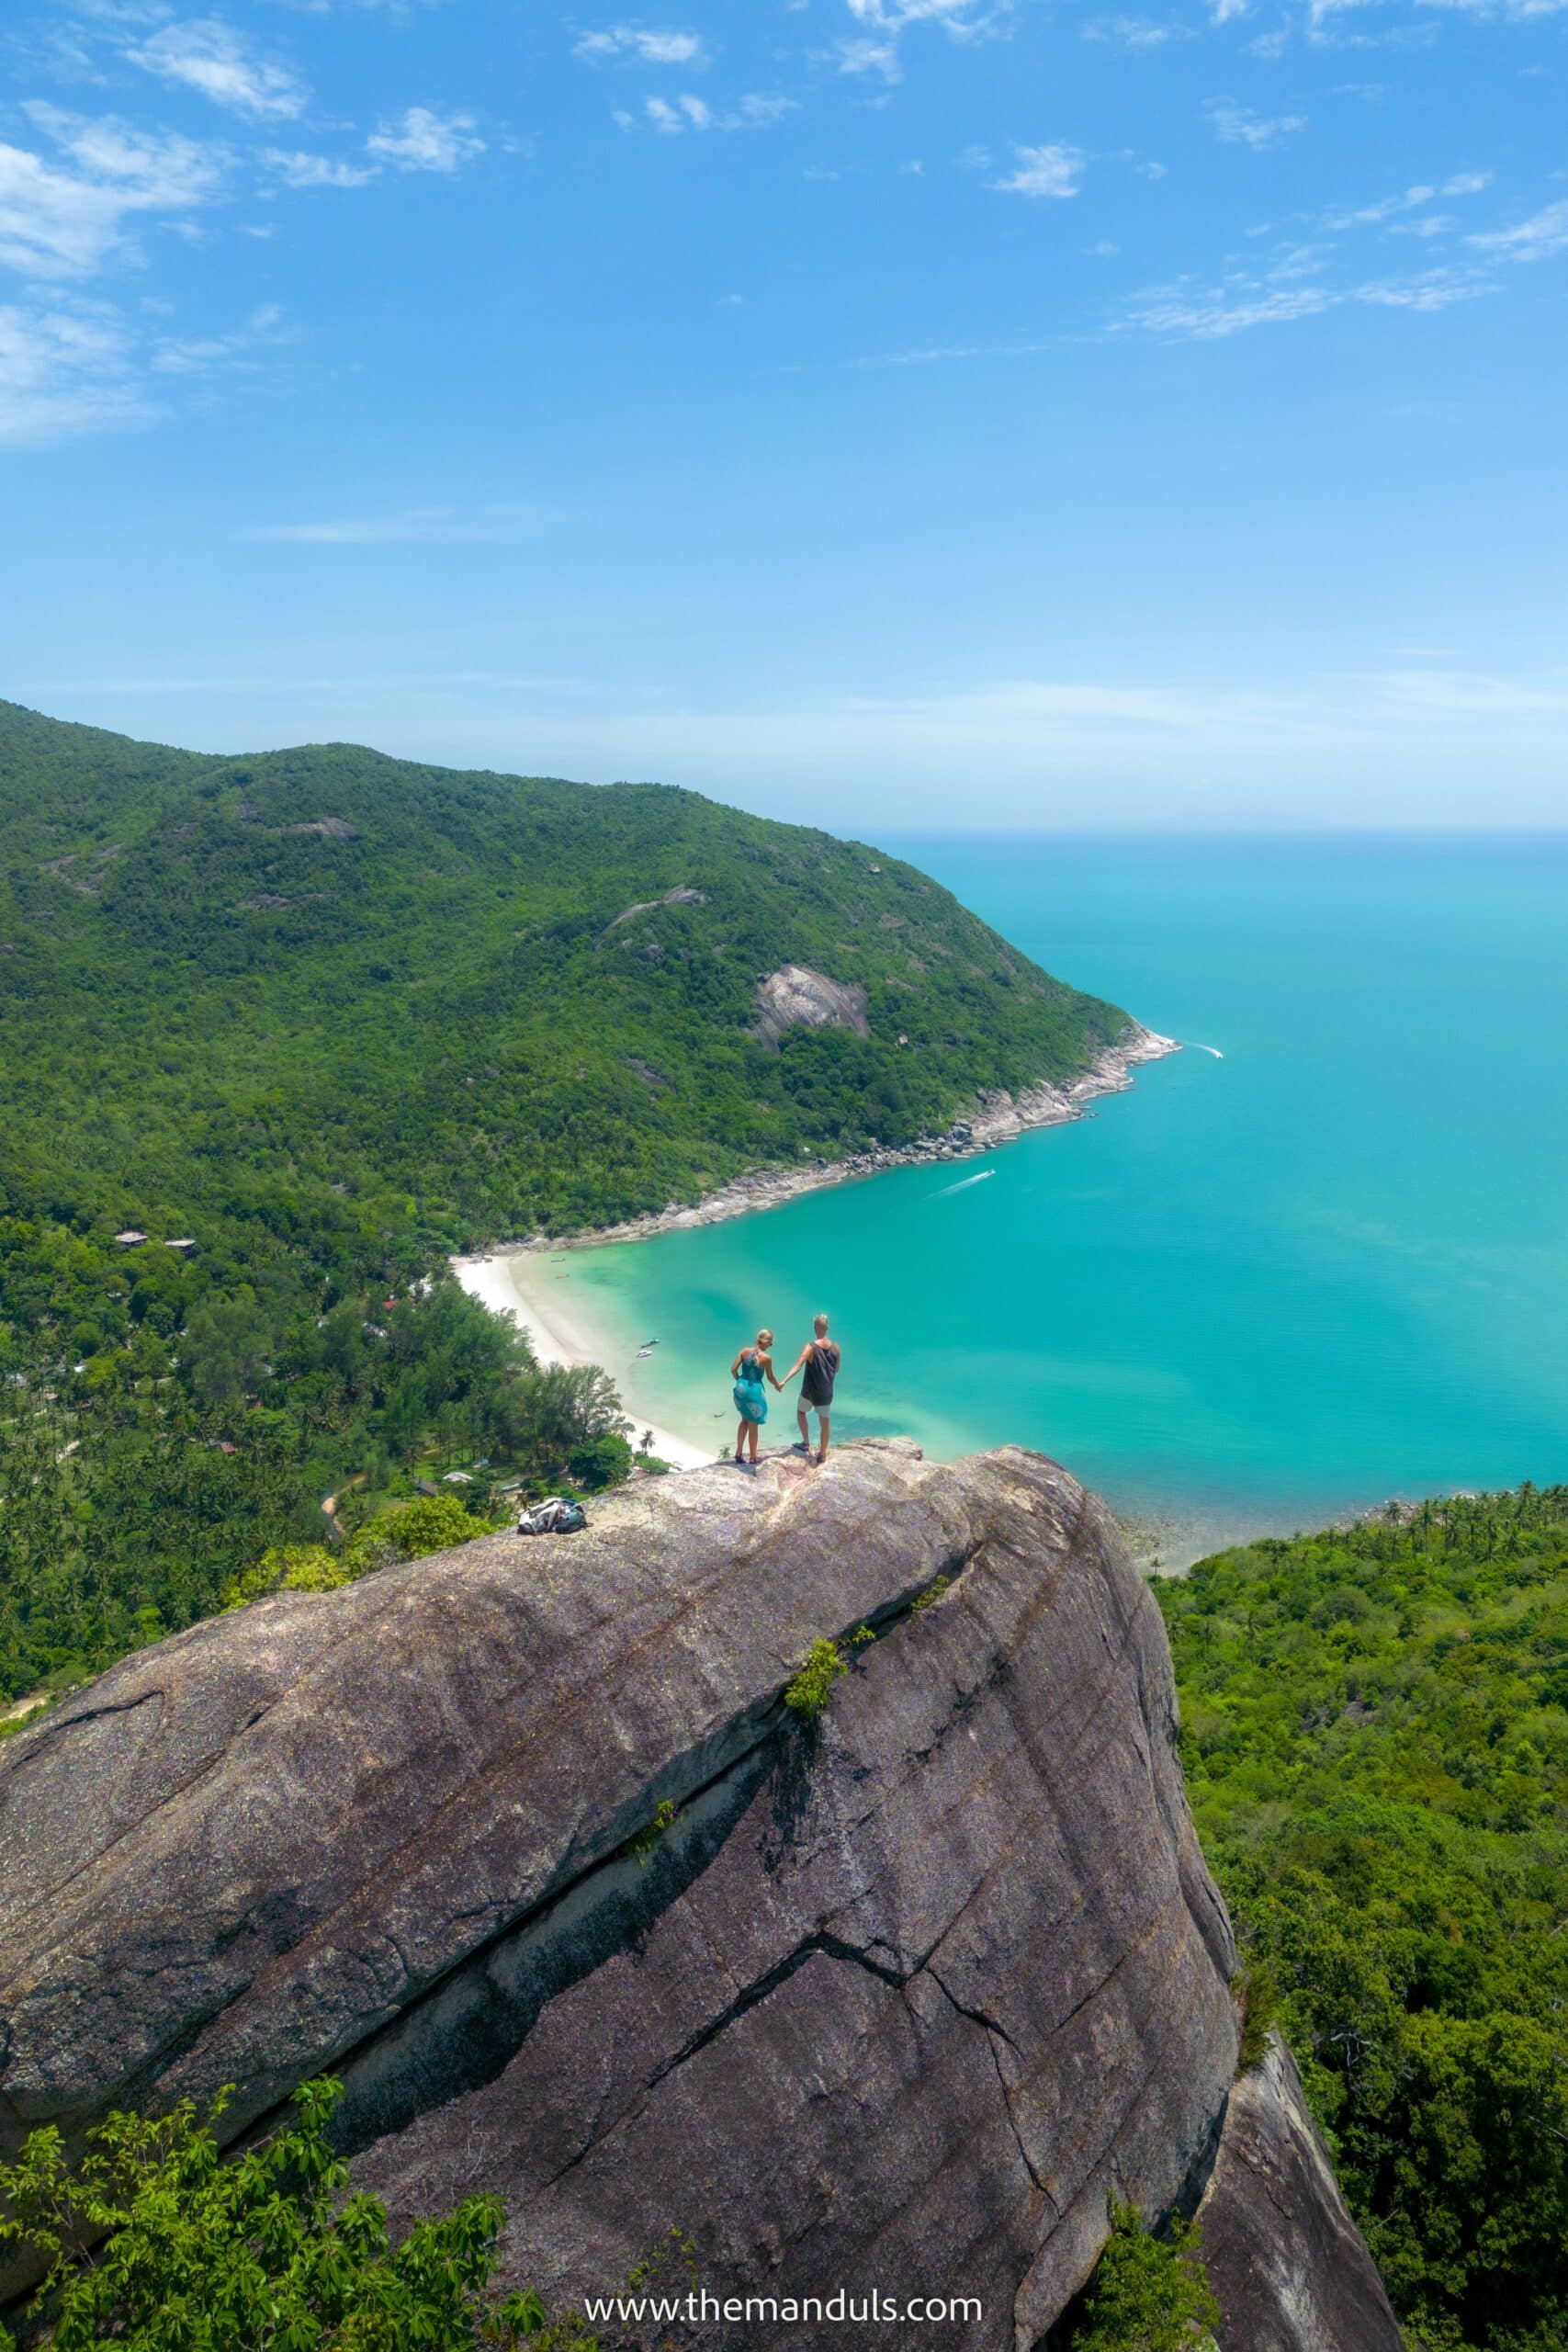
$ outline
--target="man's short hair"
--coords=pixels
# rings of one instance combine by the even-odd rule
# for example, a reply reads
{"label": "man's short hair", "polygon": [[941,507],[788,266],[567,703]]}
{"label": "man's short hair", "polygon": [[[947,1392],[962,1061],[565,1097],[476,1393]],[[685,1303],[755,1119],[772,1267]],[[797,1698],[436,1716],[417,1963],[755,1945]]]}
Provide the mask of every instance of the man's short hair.
{"label": "man's short hair", "polygon": [[829,1318],[827,1314],[818,1312],[814,1317],[814,1329],[819,1334],[825,1332],[829,1327]]}

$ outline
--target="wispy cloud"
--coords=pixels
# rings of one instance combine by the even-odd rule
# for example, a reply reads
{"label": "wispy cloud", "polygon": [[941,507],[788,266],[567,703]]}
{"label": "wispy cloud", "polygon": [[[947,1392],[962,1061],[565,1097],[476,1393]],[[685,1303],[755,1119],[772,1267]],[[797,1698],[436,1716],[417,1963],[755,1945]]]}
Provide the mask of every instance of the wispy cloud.
{"label": "wispy cloud", "polygon": [[1506,230],[1472,235],[1468,241],[1473,246],[1516,262],[1534,262],[1568,251],[1568,200],[1560,200],[1549,205],[1525,220]]}
{"label": "wispy cloud", "polygon": [[625,59],[653,64],[701,66],[707,62],[704,43],[698,34],[683,31],[661,30],[634,26],[622,25],[585,33],[574,43],[574,54],[592,63]]}
{"label": "wispy cloud", "polygon": [[1134,54],[1149,53],[1174,41],[1193,38],[1193,28],[1174,20],[1157,20],[1144,16],[1114,15],[1090,18],[1081,28],[1081,37],[1089,42],[1119,48]]}
{"label": "wispy cloud", "polygon": [[146,40],[129,44],[124,54],[164,81],[193,88],[216,103],[253,119],[292,118],[303,113],[309,93],[289,68],[261,56],[243,35],[217,17],[166,25]]}
{"label": "wispy cloud", "polygon": [[896,34],[915,24],[937,24],[955,38],[971,37],[992,28],[1010,13],[1006,0],[846,0],[851,17],[863,26]]}
{"label": "wispy cloud", "polygon": [[[1416,0],[1416,5],[1437,11],[1524,23],[1561,13],[1568,5],[1568,0]],[[1348,14],[1363,6],[1381,5],[1381,0],[1311,0],[1310,17],[1312,24],[1320,28],[1337,16]]]}
{"label": "wispy cloud", "polygon": [[86,433],[135,426],[149,423],[156,411],[134,382],[123,329],[111,312],[74,311],[60,307],[0,305],[0,447],[43,447]]}
{"label": "wispy cloud", "polygon": [[352,188],[363,186],[377,176],[377,165],[359,165],[311,153],[268,149],[262,151],[261,163],[278,184],[298,191]]}
{"label": "wispy cloud", "polygon": [[1266,148],[1306,127],[1306,118],[1294,114],[1265,118],[1228,98],[1217,98],[1207,101],[1205,110],[1216,138],[1225,143],[1243,144],[1255,151]]}
{"label": "wispy cloud", "polygon": [[1011,12],[1010,0],[847,0],[850,16],[862,30],[838,39],[833,54],[842,74],[875,75],[891,84],[902,79],[901,38],[909,28],[919,25],[937,26],[955,40],[975,39],[1001,28]]}
{"label": "wispy cloud", "polygon": [[667,135],[676,135],[690,130],[704,130],[711,126],[711,113],[705,103],[697,96],[687,94],[672,104],[658,96],[649,98],[646,103],[647,117],[656,130]]}
{"label": "wispy cloud", "polygon": [[185,215],[219,193],[224,163],[222,152],[170,133],[143,134],[114,117],[91,121],[37,102],[28,109],[35,124],[53,141],[59,159],[50,162],[33,151],[0,142],[0,262],[28,276],[77,278],[93,273],[123,243],[132,216]]}
{"label": "wispy cloud", "polygon": [[1568,678],[1531,682],[1476,673],[1404,670],[1382,673],[1373,681],[1383,695],[1410,713],[1439,719],[1456,716],[1518,716],[1568,712]]}
{"label": "wispy cloud", "polygon": [[895,83],[902,79],[902,68],[897,42],[863,37],[840,40],[837,45],[836,55],[840,73],[849,75],[874,75],[888,83]]}
{"label": "wispy cloud", "polygon": [[[729,131],[768,128],[796,108],[797,102],[785,97],[750,94],[740,98],[732,107],[715,107],[693,93],[682,93],[672,102],[654,96],[645,100],[645,118],[653,130],[665,136],[675,136],[690,131]],[[624,129],[635,128],[636,117],[619,110],[614,118]]]}
{"label": "wispy cloud", "polygon": [[208,374],[219,368],[250,364],[250,355],[262,347],[286,339],[282,309],[274,303],[255,308],[240,327],[220,336],[165,339],[158,344],[149,362],[153,373],[168,376],[191,376]]}
{"label": "wispy cloud", "polygon": [[1067,198],[1079,193],[1079,180],[1088,160],[1082,151],[1067,145],[1015,146],[1016,165],[1011,172],[991,183],[995,189],[1032,198]]}
{"label": "wispy cloud", "polygon": [[1407,229],[1411,225],[1400,217],[1420,211],[1439,198],[1450,198],[1467,197],[1479,193],[1490,184],[1490,173],[1467,172],[1452,175],[1440,183],[1417,183],[1400,191],[1360,205],[1334,208],[1320,217],[1320,226],[1337,233],[1355,227],[1392,223]]}
{"label": "wispy cloud", "polygon": [[1433,313],[1493,291],[1492,282],[1480,273],[1451,269],[1431,270],[1404,278],[1386,277],[1335,287],[1301,271],[1292,281],[1289,264],[1264,279],[1236,275],[1207,288],[1188,280],[1139,296],[1130,307],[1121,325],[1171,340],[1219,341],[1258,327],[1288,323],[1352,305]]}
{"label": "wispy cloud", "polygon": [[473,115],[460,111],[445,112],[423,107],[412,107],[391,123],[385,122],[366,141],[367,153],[401,171],[430,171],[450,175],[485,151],[485,141],[478,135]]}
{"label": "wispy cloud", "polygon": [[504,543],[534,537],[561,519],[562,510],[541,504],[501,503],[466,509],[446,505],[422,506],[383,515],[355,516],[254,526],[243,536],[252,540],[310,546],[366,546]]}

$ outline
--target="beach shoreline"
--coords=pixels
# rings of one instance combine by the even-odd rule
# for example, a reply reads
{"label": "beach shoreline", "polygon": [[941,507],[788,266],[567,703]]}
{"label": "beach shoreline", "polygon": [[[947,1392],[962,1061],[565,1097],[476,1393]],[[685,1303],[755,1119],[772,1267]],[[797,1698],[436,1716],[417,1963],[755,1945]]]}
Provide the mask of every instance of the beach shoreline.
{"label": "beach shoreline", "polygon": [[[464,1290],[485,1306],[512,1319],[525,1334],[540,1366],[603,1364],[608,1352],[602,1333],[596,1333],[580,1317],[575,1300],[560,1297],[546,1288],[548,1280],[542,1261],[525,1272],[522,1261],[526,1252],[513,1251],[451,1260],[452,1272]],[[711,1442],[705,1445],[649,1420],[630,1399],[622,1400],[637,1436],[650,1430],[655,1455],[677,1468],[703,1466],[717,1459],[719,1450]]]}
{"label": "beach shoreline", "polygon": [[[1131,1088],[1136,1069],[1182,1049],[1179,1042],[1132,1023],[1068,1087],[1042,1084],[1013,1096],[1001,1089],[979,1099],[970,1118],[955,1121],[942,1136],[793,1169],[758,1170],[728,1182],[694,1204],[670,1204],[664,1210],[567,1236],[533,1237],[449,1261],[455,1276],[470,1297],[515,1321],[527,1336],[540,1364],[577,1366],[605,1361],[604,1330],[594,1331],[543,1268],[544,1258],[567,1251],[650,1238],[661,1233],[696,1228],[774,1208],[812,1192],[873,1176],[897,1167],[939,1164],[977,1157],[1030,1131],[1081,1120],[1093,1101]],[[678,1468],[705,1464],[726,1450],[649,1422],[632,1397],[625,1397],[628,1417],[639,1430],[652,1428],[654,1453]]]}

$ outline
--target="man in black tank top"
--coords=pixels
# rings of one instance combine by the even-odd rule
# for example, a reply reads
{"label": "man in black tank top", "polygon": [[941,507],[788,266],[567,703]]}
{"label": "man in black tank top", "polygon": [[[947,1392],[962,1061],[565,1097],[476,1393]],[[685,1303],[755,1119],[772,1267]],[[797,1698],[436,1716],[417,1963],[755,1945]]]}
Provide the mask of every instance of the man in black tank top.
{"label": "man in black tank top", "polygon": [[818,1415],[819,1437],[814,1458],[819,1464],[825,1461],[829,1448],[830,1414],[836,1377],[841,1360],[840,1348],[829,1336],[829,1317],[819,1313],[814,1319],[814,1338],[805,1345],[785,1380],[798,1371],[803,1373],[801,1395],[797,1409],[797,1423],[800,1430],[799,1450],[812,1453],[808,1413],[814,1409]]}

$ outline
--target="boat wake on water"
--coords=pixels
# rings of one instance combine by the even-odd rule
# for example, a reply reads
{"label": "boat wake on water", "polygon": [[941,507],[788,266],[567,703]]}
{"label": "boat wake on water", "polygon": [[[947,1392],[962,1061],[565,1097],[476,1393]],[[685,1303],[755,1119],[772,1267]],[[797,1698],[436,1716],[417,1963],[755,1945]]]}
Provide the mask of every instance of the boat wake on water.
{"label": "boat wake on water", "polygon": [[1179,1042],[1190,1050],[1199,1050],[1210,1055],[1214,1058],[1221,1059],[1224,1057],[1220,1048],[1196,1041],[1185,1040]]}
{"label": "boat wake on water", "polygon": [[984,1182],[996,1173],[996,1170],[986,1170],[941,1189],[931,1196],[934,1199],[942,1198]]}

